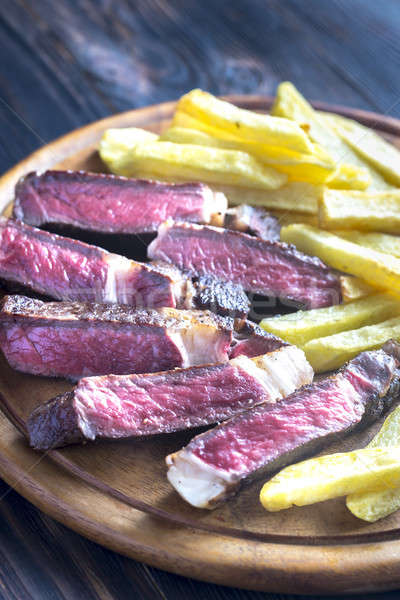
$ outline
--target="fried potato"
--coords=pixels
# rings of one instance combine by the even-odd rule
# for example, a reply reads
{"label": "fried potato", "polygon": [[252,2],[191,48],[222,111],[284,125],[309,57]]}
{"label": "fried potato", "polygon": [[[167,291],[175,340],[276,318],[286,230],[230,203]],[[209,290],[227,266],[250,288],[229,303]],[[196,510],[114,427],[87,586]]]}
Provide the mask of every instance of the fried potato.
{"label": "fried potato", "polygon": [[329,113],[323,116],[324,121],[357,153],[383,175],[386,180],[396,186],[400,186],[400,154],[399,150],[371,129],[353,120],[337,115]]}
{"label": "fried potato", "polygon": [[275,190],[263,191],[235,186],[211,186],[224,193],[228,199],[229,203],[233,205],[246,204],[251,204],[281,211],[293,211],[316,215],[318,210],[318,202],[322,197],[324,186],[317,186],[304,182],[290,182]]}
{"label": "fried potato", "polygon": [[294,505],[302,506],[346,495],[350,493],[379,490],[383,487],[387,489],[394,489],[400,485],[400,447],[390,448],[366,448],[350,452],[327,455],[310,459],[285,468],[264,485],[260,494],[260,500],[264,508],[269,511],[277,511],[288,508]]}
{"label": "fried potato", "polygon": [[371,185],[371,176],[367,169],[361,167],[357,167],[347,164],[341,164],[328,181],[326,181],[326,185],[330,188],[339,189],[344,189],[365,190]]}
{"label": "fried potato", "polygon": [[308,225],[318,226],[318,219],[317,215],[293,211],[284,210],[280,210],[270,209],[269,212],[278,219],[281,226],[286,226],[292,224],[310,224]]}
{"label": "fried potato", "polygon": [[356,277],[344,275],[340,277],[341,291],[342,295],[342,299],[345,303],[360,299],[370,295],[376,292],[376,288],[372,287],[372,286],[361,279]]}
{"label": "fried potato", "polygon": [[334,159],[338,165],[351,165],[352,167],[361,168],[360,176],[360,180],[363,181],[365,177],[365,169],[367,170],[371,179],[369,190],[385,190],[392,189],[393,186],[387,183],[380,173],[363,160],[329,125],[322,117],[305,99],[292,84],[288,82],[279,84],[277,92],[276,99],[271,112],[274,115],[292,119],[300,125],[306,126],[311,140],[323,147]]}
{"label": "fried potato", "polygon": [[382,233],[368,233],[355,230],[339,230],[332,232],[340,237],[366,247],[385,253],[390,254],[399,258],[400,258],[400,237]]}
{"label": "fried potato", "polygon": [[124,162],[119,162],[120,173],[129,176],[148,176],[181,178],[217,184],[240,185],[251,188],[268,190],[278,188],[286,182],[286,175],[264,165],[248,154],[240,151],[211,148],[189,144],[177,144],[170,142],[157,141],[137,145],[129,151]]}
{"label": "fried potato", "polygon": [[366,325],[371,325],[392,317],[400,315],[400,298],[387,293],[380,293],[346,304],[342,304],[329,307],[297,312],[277,317],[266,318],[260,322],[260,326],[265,330],[276,335],[293,344],[302,347],[309,341],[316,338],[320,338]]}
{"label": "fried potato", "polygon": [[[355,493],[347,496],[346,501],[347,508],[357,517],[369,522],[374,522],[389,515],[394,512],[400,509],[400,487],[376,491]],[[382,427],[376,436],[372,440],[368,446],[370,448],[392,448],[400,445],[400,407],[397,407],[386,419]]]}
{"label": "fried potato", "polygon": [[210,94],[199,89],[195,89],[180,98],[177,107],[177,111],[182,112],[214,128],[224,130],[240,139],[258,142],[273,146],[281,146],[301,153],[312,153],[313,147],[305,131],[296,123],[291,120],[258,113],[245,109],[239,108],[228,102],[219,99]]}
{"label": "fried potato", "polygon": [[313,154],[303,154],[280,147],[274,147],[256,142],[228,139],[224,138],[219,131],[215,130],[213,134],[202,131],[185,127],[170,127],[159,137],[160,141],[170,141],[176,143],[191,144],[244,151],[250,154],[263,163],[274,168],[279,171],[287,174],[290,180],[305,181],[316,184],[323,183],[332,177],[336,170],[335,164],[332,158],[315,144]]}
{"label": "fried potato", "polygon": [[311,255],[316,255],[332,267],[340,271],[354,275],[364,280],[374,287],[389,290],[400,294],[400,259],[359,245],[339,237],[329,232],[307,225],[295,224],[282,228],[281,233],[281,240],[296,245],[299,250]]}
{"label": "fried potato", "polygon": [[111,172],[121,175],[119,166],[122,160],[123,162],[127,155],[138,143],[154,142],[158,139],[157,135],[146,130],[138,128],[132,127],[131,128],[109,129],[105,131],[101,139],[99,149],[99,154]]}
{"label": "fried potato", "polygon": [[319,205],[319,220],[321,227],[328,229],[357,229],[365,231],[400,232],[400,190],[395,190],[388,192],[363,192],[326,189]]}
{"label": "fried potato", "polygon": [[306,355],[315,372],[326,372],[340,367],[346,362],[358,354],[363,351],[376,349],[392,338],[400,341],[400,317],[395,317],[376,324],[363,327],[311,340],[305,344],[302,348]]}

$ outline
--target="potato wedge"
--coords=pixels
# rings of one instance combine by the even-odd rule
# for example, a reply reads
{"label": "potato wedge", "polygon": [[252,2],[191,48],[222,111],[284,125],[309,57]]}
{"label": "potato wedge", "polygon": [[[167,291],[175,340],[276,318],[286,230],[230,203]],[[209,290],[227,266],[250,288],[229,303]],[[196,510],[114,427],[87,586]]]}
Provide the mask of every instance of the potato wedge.
{"label": "potato wedge", "polygon": [[313,458],[285,468],[264,485],[260,494],[260,500],[264,508],[269,511],[277,511],[288,508],[294,505],[303,506],[357,492],[378,490],[383,488],[394,489],[400,485],[400,447],[390,448],[366,448],[345,453],[339,453]]}
{"label": "potato wedge", "polygon": [[376,292],[376,288],[372,287],[372,286],[361,279],[356,277],[344,275],[340,277],[342,299],[344,303],[351,302],[368,296]]}
{"label": "potato wedge", "polygon": [[374,324],[392,317],[400,315],[400,297],[396,297],[390,294],[380,293],[346,304],[335,305],[330,307],[297,312],[277,317],[263,319],[259,324],[263,329],[278,336],[291,343],[301,347],[309,341],[316,338],[320,338],[344,331],[351,330],[362,326]]}
{"label": "potato wedge", "polygon": [[290,182],[275,190],[263,191],[235,186],[211,186],[224,193],[228,199],[229,203],[233,205],[246,204],[252,204],[270,209],[285,211],[293,211],[300,212],[312,215],[316,215],[318,210],[318,202],[322,197],[324,186],[318,186],[304,182]]}
{"label": "potato wedge", "polygon": [[[394,512],[400,509],[400,486],[393,489],[387,489],[376,491],[355,493],[347,496],[346,501],[347,508],[357,517],[369,522],[374,522],[389,515]],[[388,448],[400,446],[400,405],[387,417],[381,429],[368,445],[369,448]]]}
{"label": "potato wedge", "polygon": [[344,239],[351,241],[360,245],[366,247],[385,253],[390,254],[399,258],[400,258],[400,237],[382,233],[368,233],[355,230],[337,230],[332,232]]}
{"label": "potato wedge", "polygon": [[400,151],[371,129],[351,119],[329,113],[323,116],[324,121],[356,152],[366,161],[382,174],[386,180],[396,186],[400,186]]}
{"label": "potato wedge", "polygon": [[326,372],[340,367],[346,362],[362,351],[376,349],[380,347],[391,338],[400,340],[400,317],[395,317],[379,323],[347,331],[324,337],[314,339],[306,343],[302,348],[306,355],[315,372]]}
{"label": "potato wedge", "polygon": [[249,153],[263,163],[274,168],[279,171],[287,174],[290,180],[305,181],[316,184],[322,184],[332,177],[336,170],[334,160],[315,144],[313,154],[303,154],[280,147],[274,147],[255,142],[224,138],[219,131],[215,130],[213,134],[198,130],[175,126],[168,129],[159,137],[160,141],[168,141],[176,143],[191,144],[227,149],[239,150]]}
{"label": "potato wedge", "polygon": [[140,143],[145,143],[150,141],[154,142],[158,139],[158,135],[143,129],[132,127],[131,128],[111,129],[106,130],[103,135],[100,142],[99,151],[100,156],[111,172],[119,174],[119,165],[121,161],[124,161],[126,156],[134,146]]}
{"label": "potato wedge", "polygon": [[338,165],[347,164],[353,167],[359,167],[363,170],[360,173],[360,180],[363,181],[365,176],[365,169],[367,170],[371,179],[370,190],[385,190],[392,189],[392,186],[386,182],[382,175],[361,158],[329,125],[312,107],[291,83],[285,82],[279,85],[277,92],[276,99],[271,112],[274,115],[292,119],[300,125],[306,125],[309,129],[309,135],[312,141],[322,146],[334,159]]}
{"label": "potato wedge", "polygon": [[388,192],[363,192],[326,189],[319,205],[319,218],[320,226],[327,229],[357,229],[365,231],[396,233],[400,231],[400,190],[395,190]]}
{"label": "potato wedge", "polygon": [[179,144],[163,141],[157,141],[137,145],[129,151],[124,162],[119,163],[120,173],[127,176],[150,175],[162,178],[164,176],[203,181],[209,183],[245,186],[251,188],[269,190],[278,188],[286,182],[288,176],[260,163],[256,159],[244,152],[186,144]]}
{"label": "potato wedge", "polygon": [[354,275],[361,278],[374,287],[389,290],[400,293],[400,259],[359,245],[339,237],[329,232],[307,225],[294,224],[281,229],[281,241],[295,244],[299,250],[311,255],[315,255],[337,270]]}
{"label": "potato wedge", "polygon": [[258,113],[237,107],[230,103],[219,99],[212,95],[199,89],[195,89],[180,98],[177,107],[177,112],[182,112],[215,128],[222,129],[240,139],[254,141],[273,146],[281,146],[299,152],[312,153],[313,147],[307,135],[299,125],[288,119]]}

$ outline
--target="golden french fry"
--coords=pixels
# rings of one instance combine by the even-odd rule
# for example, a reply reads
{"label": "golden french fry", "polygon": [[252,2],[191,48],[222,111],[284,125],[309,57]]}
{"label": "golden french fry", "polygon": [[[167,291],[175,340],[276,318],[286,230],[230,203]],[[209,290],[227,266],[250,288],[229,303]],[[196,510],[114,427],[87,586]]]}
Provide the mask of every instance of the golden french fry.
{"label": "golden french fry", "polygon": [[382,233],[368,233],[355,230],[338,230],[333,232],[340,237],[366,247],[395,256],[400,258],[400,237]]}
{"label": "golden french fry", "polygon": [[315,184],[321,184],[328,180],[336,170],[335,162],[321,149],[315,144],[313,154],[303,154],[280,147],[274,147],[256,142],[224,138],[219,131],[215,130],[212,134],[196,129],[174,126],[166,130],[160,137],[160,141],[168,141],[176,143],[191,144],[244,151],[250,154],[263,163],[274,168],[279,171],[287,174],[290,180],[305,181]]}
{"label": "golden french fry", "polygon": [[309,341],[318,338],[322,338],[337,333],[357,328],[366,325],[370,325],[400,315],[400,297],[396,297],[388,293],[382,293],[370,296],[354,302],[305,311],[300,311],[282,316],[263,319],[259,324],[263,329],[295,345],[302,347]]}
{"label": "golden french fry", "polygon": [[132,127],[131,128],[109,129],[105,131],[101,139],[99,149],[99,154],[112,173],[119,173],[119,165],[125,158],[132,148],[139,143],[144,143],[158,140],[158,135],[143,129]]}
{"label": "golden french fry", "polygon": [[376,324],[363,327],[311,340],[305,344],[302,348],[306,355],[315,372],[323,372],[332,370],[342,366],[346,362],[362,351],[376,349],[387,341],[392,338],[398,340],[400,339],[400,317],[395,317]]}
{"label": "golden french fry", "polygon": [[219,185],[221,186],[211,186],[226,195],[230,204],[234,205],[245,204],[251,204],[271,209],[283,211],[293,211],[305,213],[311,215],[316,215],[318,210],[318,202],[322,197],[324,186],[318,186],[304,182],[290,182],[275,190],[264,191],[235,186]]}
{"label": "golden french fry", "polygon": [[272,209],[268,211],[279,220],[280,226],[286,226],[292,224],[298,223],[303,224],[309,224],[314,226],[318,226],[318,217],[312,214],[292,211],[284,210],[278,210]]}
{"label": "golden french fry", "polygon": [[[356,493],[349,495],[346,499],[347,508],[357,517],[369,522],[374,522],[400,509],[400,486],[393,489],[385,489],[377,491]],[[371,448],[388,448],[400,446],[400,407],[398,406],[386,419],[381,429],[368,445]]]}
{"label": "golden french fry", "polygon": [[277,511],[288,508],[294,505],[302,506],[346,495],[350,493],[377,490],[384,488],[393,489],[400,485],[400,447],[390,448],[366,448],[350,452],[327,455],[310,459],[285,468],[264,485],[260,494],[260,500],[265,509],[269,511]]}
{"label": "golden french fry", "polygon": [[340,276],[340,280],[342,299],[344,303],[351,302],[368,296],[376,292],[376,288],[367,283],[363,280],[357,277],[345,275]]}
{"label": "golden french fry", "polygon": [[366,161],[382,174],[386,180],[396,186],[400,186],[400,154],[399,150],[371,129],[353,120],[337,115],[329,113],[322,117],[329,126],[333,128],[338,135],[356,152]]}
{"label": "golden french fry", "polygon": [[162,179],[164,175],[170,178],[183,179],[217,184],[240,185],[251,188],[267,190],[278,188],[284,184],[287,179],[286,175],[262,164],[251,156],[244,152],[186,144],[179,144],[163,141],[157,141],[137,145],[129,151],[124,161],[119,163],[120,174],[128,176],[155,176]]}
{"label": "golden french fry", "polygon": [[387,192],[363,192],[326,189],[319,205],[319,219],[321,227],[328,229],[357,229],[367,231],[400,232],[400,189]]}
{"label": "golden french fry", "polygon": [[304,153],[312,153],[312,145],[306,133],[298,124],[284,118],[278,118],[268,115],[258,113],[237,107],[230,103],[219,99],[208,93],[197,89],[192,91],[180,98],[177,107],[177,112],[182,112],[214,128],[224,130],[240,139],[258,142],[272,146],[280,146]]}
{"label": "golden french fry", "polygon": [[296,245],[299,250],[311,255],[316,255],[333,268],[359,277],[374,287],[392,291],[400,294],[400,259],[359,245],[339,237],[329,232],[307,225],[295,224],[282,228],[281,233],[281,240]]}
{"label": "golden french fry", "polygon": [[312,107],[291,83],[285,82],[278,85],[276,100],[271,111],[273,115],[284,117],[292,119],[301,125],[307,126],[310,138],[316,143],[322,146],[334,159],[338,165],[348,164],[352,166],[361,168],[360,179],[364,181],[365,169],[368,171],[371,179],[369,190],[384,190],[393,189],[378,172],[360,157],[328,124],[317,111],[315,111]]}

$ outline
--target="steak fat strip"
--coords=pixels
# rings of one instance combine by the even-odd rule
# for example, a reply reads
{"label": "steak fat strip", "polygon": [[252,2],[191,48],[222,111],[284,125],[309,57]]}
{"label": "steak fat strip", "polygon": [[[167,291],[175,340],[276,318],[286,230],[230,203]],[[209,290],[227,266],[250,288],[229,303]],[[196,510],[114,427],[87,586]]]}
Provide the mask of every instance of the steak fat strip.
{"label": "steak fat strip", "polygon": [[184,499],[195,507],[211,509],[237,492],[242,484],[254,478],[270,474],[293,462],[300,460],[303,456],[318,451],[323,443],[328,443],[339,435],[343,436],[356,428],[370,424],[383,413],[400,394],[400,376],[399,363],[394,357],[383,350],[362,352],[334,375],[299,389],[277,404],[263,404],[239,414],[220,425],[196,437],[183,449],[167,457],[168,479],[172,485]]}
{"label": "steak fat strip", "polygon": [[286,346],[272,353],[252,359],[242,356],[223,364],[208,365],[144,375],[140,375],[92,377],[81,379],[73,391],[59,396],[36,408],[28,419],[27,426],[31,446],[37,449],[44,450],[97,438],[115,438],[138,437],[171,432],[211,424],[228,418],[240,411],[262,402],[274,402],[312,380],[313,372],[302,351],[294,346]]}

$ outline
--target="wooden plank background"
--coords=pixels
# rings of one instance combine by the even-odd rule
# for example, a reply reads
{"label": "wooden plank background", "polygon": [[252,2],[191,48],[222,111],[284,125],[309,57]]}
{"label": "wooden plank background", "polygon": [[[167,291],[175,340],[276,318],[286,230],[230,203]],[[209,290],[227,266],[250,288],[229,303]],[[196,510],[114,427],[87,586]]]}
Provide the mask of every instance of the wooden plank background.
{"label": "wooden plank background", "polygon": [[[238,93],[273,94],[279,81],[290,80],[309,98],[371,110],[400,118],[400,2],[395,0],[4,0],[0,5],[0,172],[4,171],[35,149],[72,129],[116,112],[173,99],[192,88],[200,87],[217,94]],[[118,555],[80,537],[39,512],[0,481],[0,598],[22,600],[97,599],[130,598],[135,599],[252,600],[283,599],[289,596],[241,591],[193,581],[150,568]],[[398,599],[399,592],[363,596],[372,599]]]}

